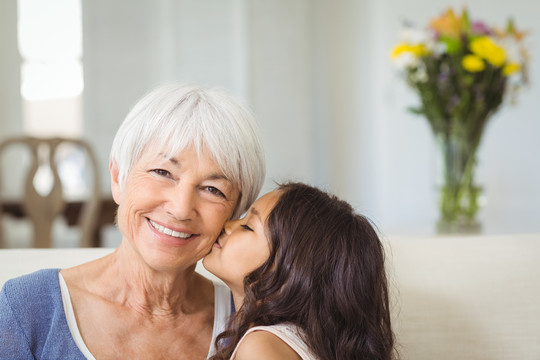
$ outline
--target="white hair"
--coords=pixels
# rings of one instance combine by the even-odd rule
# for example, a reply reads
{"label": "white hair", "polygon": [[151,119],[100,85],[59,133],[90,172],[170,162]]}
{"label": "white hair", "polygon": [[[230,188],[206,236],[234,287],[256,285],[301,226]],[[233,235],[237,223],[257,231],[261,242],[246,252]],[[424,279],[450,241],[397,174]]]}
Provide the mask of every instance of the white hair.
{"label": "white hair", "polygon": [[139,100],[123,121],[113,141],[110,158],[117,165],[119,186],[123,187],[130,171],[146,149],[158,145],[162,151],[170,155],[177,154],[187,147],[194,146],[198,154],[202,145],[207,149],[221,170],[240,190],[240,198],[231,218],[237,218],[255,201],[263,184],[265,176],[265,162],[263,149],[257,133],[256,124],[250,112],[236,100],[224,91],[216,89],[203,89],[192,85],[172,83],[157,88]]}

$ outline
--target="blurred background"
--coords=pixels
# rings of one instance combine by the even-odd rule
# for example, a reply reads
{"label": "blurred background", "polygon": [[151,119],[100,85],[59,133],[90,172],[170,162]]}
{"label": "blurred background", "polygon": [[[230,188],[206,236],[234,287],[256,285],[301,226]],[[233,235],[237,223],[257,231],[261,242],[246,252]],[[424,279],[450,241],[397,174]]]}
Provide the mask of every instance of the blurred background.
{"label": "blurred background", "polygon": [[[405,22],[423,26],[450,6],[458,10],[466,6],[472,18],[503,27],[511,16],[518,28],[529,32],[526,39],[530,53],[530,86],[519,93],[517,105],[504,105],[488,124],[478,155],[477,181],[483,188],[486,204],[478,214],[485,234],[538,233],[540,229],[540,118],[538,114],[540,59],[540,3],[533,0],[471,0],[466,2],[421,0],[72,0],[2,0],[0,6],[0,139],[22,134],[45,136],[58,135],[85,138],[95,150],[100,171],[102,197],[110,197],[108,157],[114,134],[132,105],[150,89],[164,82],[175,80],[225,88],[251,108],[259,124],[267,156],[267,178],[264,191],[272,189],[276,181],[295,179],[315,184],[346,199],[360,212],[370,217],[383,233],[412,235],[433,234],[438,216],[437,199],[438,168],[436,147],[426,119],[407,112],[407,107],[417,105],[418,99],[391,63],[389,55]],[[114,225],[105,229],[105,246],[115,246],[120,239]]]}

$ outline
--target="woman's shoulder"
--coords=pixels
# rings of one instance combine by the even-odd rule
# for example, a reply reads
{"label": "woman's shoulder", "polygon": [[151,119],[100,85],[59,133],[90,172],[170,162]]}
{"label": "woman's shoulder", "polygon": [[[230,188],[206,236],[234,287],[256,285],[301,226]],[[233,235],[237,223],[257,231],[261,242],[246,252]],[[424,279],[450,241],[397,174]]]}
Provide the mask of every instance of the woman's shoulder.
{"label": "woman's shoulder", "polygon": [[235,360],[251,359],[256,355],[257,359],[265,360],[276,359],[288,359],[301,360],[302,358],[280,335],[273,331],[271,327],[257,327],[245,335],[240,343],[236,352]]}
{"label": "woman's shoulder", "polygon": [[69,335],[69,329],[64,314],[58,273],[60,269],[45,269],[9,280],[5,283],[0,293],[0,338],[4,337],[11,339],[5,347],[0,346],[0,358],[4,359],[4,355],[20,354],[20,358],[58,358],[81,359],[82,355]]}
{"label": "woman's shoulder", "polygon": [[23,275],[6,281],[2,289],[2,292],[7,292],[11,295],[14,296],[18,295],[25,296],[30,292],[33,297],[37,295],[42,295],[51,291],[51,289],[58,289],[58,277],[59,269],[43,269],[35,272]]}
{"label": "woman's shoulder", "polygon": [[[56,304],[61,304],[61,298],[58,277],[59,269],[44,269],[28,274],[24,275],[8,280],[2,288],[2,296],[15,310],[20,307],[23,312],[27,312],[28,308],[34,306],[39,308]],[[55,298],[58,301],[50,301]]]}
{"label": "woman's shoulder", "polygon": [[223,301],[227,303],[230,303],[231,296],[231,292],[229,288],[225,285],[217,282],[214,282],[209,280],[214,292],[214,298],[219,301]]}
{"label": "woman's shoulder", "polygon": [[58,278],[59,269],[44,269],[9,280],[3,285],[0,295],[0,312],[7,314],[16,318],[19,324],[23,326],[32,328],[40,325],[49,314],[53,313],[62,306],[61,296]]}

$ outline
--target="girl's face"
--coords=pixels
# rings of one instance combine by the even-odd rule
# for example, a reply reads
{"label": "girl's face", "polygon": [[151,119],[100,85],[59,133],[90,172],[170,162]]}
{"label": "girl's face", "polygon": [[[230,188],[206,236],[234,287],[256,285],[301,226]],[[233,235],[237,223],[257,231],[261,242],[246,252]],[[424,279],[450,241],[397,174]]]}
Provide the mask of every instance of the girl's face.
{"label": "girl's face", "polygon": [[206,269],[221,279],[235,292],[243,294],[243,281],[247,274],[258,268],[268,259],[270,252],[270,244],[266,222],[267,218],[282,194],[278,191],[272,191],[259,198],[249,209],[245,216],[241,219],[227,222],[221,235],[214,244],[210,253],[204,258],[203,263]]}

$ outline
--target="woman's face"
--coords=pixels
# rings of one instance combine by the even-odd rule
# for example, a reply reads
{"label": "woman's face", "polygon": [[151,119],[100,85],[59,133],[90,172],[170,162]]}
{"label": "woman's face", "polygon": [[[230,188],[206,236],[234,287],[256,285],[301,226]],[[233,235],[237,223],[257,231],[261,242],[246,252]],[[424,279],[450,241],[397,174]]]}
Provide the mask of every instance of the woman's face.
{"label": "woman's face", "polygon": [[253,204],[243,218],[235,221],[229,221],[225,224],[224,231],[212,247],[211,253],[204,258],[203,263],[206,269],[221,279],[234,291],[243,293],[243,281],[246,275],[259,267],[268,259],[270,252],[270,244],[266,222],[267,218],[279,199],[280,191],[274,191],[264,195]]}
{"label": "woman's face", "polygon": [[123,235],[123,241],[127,241],[147,265],[158,270],[181,270],[191,266],[209,252],[212,245],[218,237],[225,222],[231,215],[238,201],[239,189],[226,178],[204,147],[198,156],[194,148],[187,148],[174,156],[168,157],[158,151],[146,150],[129,173],[124,188],[118,185],[118,171],[115,164],[111,164],[112,193],[115,200],[119,205],[118,214],[118,225]]}

